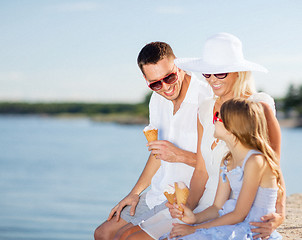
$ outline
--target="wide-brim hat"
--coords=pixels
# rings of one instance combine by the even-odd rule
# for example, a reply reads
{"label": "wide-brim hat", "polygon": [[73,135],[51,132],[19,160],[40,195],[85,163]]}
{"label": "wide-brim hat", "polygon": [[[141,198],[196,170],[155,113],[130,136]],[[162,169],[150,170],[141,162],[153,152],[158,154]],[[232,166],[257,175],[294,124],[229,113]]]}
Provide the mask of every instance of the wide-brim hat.
{"label": "wide-brim hat", "polygon": [[207,39],[203,49],[202,58],[178,58],[174,60],[176,66],[183,70],[187,71],[198,72],[209,74],[222,73],[235,72],[250,71],[269,72],[266,68],[258,64],[244,59],[242,48],[242,44],[239,38],[231,34],[227,33],[219,33],[214,35]]}

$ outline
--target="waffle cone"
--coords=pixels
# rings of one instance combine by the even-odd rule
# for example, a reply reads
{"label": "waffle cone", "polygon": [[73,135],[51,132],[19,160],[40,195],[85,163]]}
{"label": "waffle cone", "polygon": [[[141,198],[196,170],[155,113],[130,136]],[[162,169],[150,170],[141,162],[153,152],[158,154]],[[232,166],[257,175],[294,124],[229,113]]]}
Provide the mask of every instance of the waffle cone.
{"label": "waffle cone", "polygon": [[166,197],[169,203],[172,204],[176,203],[175,197],[175,193],[171,194],[170,195],[167,191],[165,192],[164,193],[164,194]]}
{"label": "waffle cone", "polygon": [[178,185],[179,184],[175,182],[174,184],[175,186],[175,193],[177,201],[177,203],[179,210],[183,211],[183,207],[182,209],[181,204],[184,204],[185,205],[187,201],[189,195],[189,191],[188,187],[183,188],[179,188]]}
{"label": "waffle cone", "polygon": [[148,142],[154,141],[158,139],[158,129],[151,129],[153,130],[144,131],[144,134]]}

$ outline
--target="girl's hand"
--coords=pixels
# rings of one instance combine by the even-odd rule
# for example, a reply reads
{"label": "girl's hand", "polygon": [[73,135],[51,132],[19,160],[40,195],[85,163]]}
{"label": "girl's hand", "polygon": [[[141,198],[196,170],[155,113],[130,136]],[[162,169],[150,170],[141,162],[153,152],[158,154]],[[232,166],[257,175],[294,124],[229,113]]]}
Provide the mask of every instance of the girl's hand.
{"label": "girl's hand", "polygon": [[195,232],[195,228],[192,226],[183,224],[173,223],[173,227],[170,233],[170,238],[185,236],[191,234]]}
{"label": "girl's hand", "polygon": [[192,210],[186,206],[182,204],[181,205],[184,210],[184,211],[180,219],[184,222],[188,224],[195,224],[196,222],[196,217]]}
{"label": "girl's hand", "polygon": [[181,219],[183,216],[183,212],[178,209],[178,205],[176,204],[171,204],[168,202],[167,201],[166,205],[169,209],[170,214],[172,218],[177,218]]}

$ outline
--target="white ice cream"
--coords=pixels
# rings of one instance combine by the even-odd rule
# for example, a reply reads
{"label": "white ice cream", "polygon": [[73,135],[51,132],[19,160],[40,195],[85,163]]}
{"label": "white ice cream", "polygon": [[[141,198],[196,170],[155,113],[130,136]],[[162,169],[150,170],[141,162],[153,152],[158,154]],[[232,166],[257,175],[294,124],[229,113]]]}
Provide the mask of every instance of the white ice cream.
{"label": "white ice cream", "polygon": [[177,182],[177,185],[179,189],[183,189],[187,188],[186,184],[183,182]]}
{"label": "white ice cream", "polygon": [[158,128],[156,128],[150,124],[149,125],[145,127],[143,131],[145,132],[151,130],[156,129]]}
{"label": "white ice cream", "polygon": [[164,192],[167,192],[169,194],[174,194],[175,192],[175,188],[173,186],[169,185],[164,189]]}

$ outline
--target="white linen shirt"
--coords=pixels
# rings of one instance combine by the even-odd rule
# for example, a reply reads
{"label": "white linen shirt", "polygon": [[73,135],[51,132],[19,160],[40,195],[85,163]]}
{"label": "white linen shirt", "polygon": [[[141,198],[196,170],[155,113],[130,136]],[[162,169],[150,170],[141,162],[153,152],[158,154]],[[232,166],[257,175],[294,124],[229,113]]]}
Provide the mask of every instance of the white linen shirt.
{"label": "white linen shirt", "polygon": [[[211,90],[209,85],[196,78],[195,74],[191,74],[191,80],[185,97],[178,111],[173,115],[174,106],[172,101],[168,100],[157,93],[153,93],[149,105],[149,116],[150,124],[158,129],[158,139],[170,141],[172,143],[176,146],[184,150],[196,153],[197,149],[197,124],[198,104],[211,95]],[[174,185],[174,182],[183,181],[188,186],[190,185],[190,181],[194,170],[194,168],[184,163],[172,163],[161,160],[161,165],[160,167],[151,180],[151,187],[146,196],[146,203],[150,209],[166,200],[166,199],[163,193],[168,184]]]}

